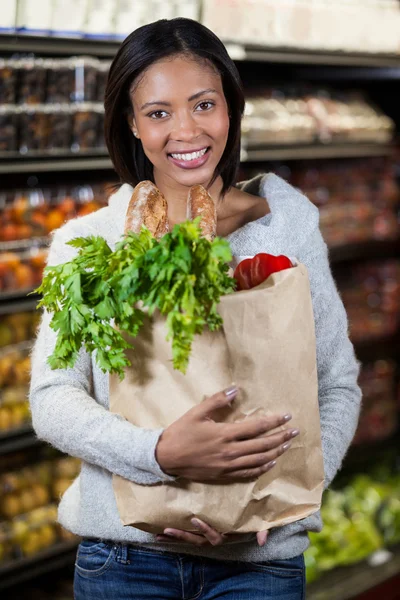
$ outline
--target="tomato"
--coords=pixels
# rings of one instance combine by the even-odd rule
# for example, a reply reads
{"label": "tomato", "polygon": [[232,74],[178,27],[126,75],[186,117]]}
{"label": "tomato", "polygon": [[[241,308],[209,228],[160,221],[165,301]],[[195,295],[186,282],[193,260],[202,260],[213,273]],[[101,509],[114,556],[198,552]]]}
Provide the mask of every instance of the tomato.
{"label": "tomato", "polygon": [[272,273],[280,271],[289,268],[293,266],[289,258],[283,255],[276,256],[265,253],[260,253],[251,259],[246,259],[239,263],[234,273],[234,277],[237,281],[239,291],[256,287],[266,280]]}
{"label": "tomato", "polygon": [[251,281],[251,272],[250,274],[251,264],[253,259],[245,259],[239,263],[235,270],[234,274],[234,278],[236,279],[238,286],[238,290],[243,290],[252,288]]}

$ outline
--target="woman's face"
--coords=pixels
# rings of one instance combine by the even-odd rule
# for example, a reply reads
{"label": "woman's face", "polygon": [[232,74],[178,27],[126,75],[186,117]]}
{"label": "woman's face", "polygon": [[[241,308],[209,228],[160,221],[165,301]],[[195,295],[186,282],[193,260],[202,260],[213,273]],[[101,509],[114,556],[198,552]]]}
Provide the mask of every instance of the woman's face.
{"label": "woman's face", "polygon": [[138,134],[146,155],[154,166],[154,176],[156,183],[177,184],[189,187],[198,184],[207,185],[211,179],[225,149],[229,128],[229,119],[227,103],[224,94],[220,75],[210,65],[204,64],[183,56],[177,56],[154,63],[146,70],[138,85],[134,87],[131,96],[134,114],[131,129]]}

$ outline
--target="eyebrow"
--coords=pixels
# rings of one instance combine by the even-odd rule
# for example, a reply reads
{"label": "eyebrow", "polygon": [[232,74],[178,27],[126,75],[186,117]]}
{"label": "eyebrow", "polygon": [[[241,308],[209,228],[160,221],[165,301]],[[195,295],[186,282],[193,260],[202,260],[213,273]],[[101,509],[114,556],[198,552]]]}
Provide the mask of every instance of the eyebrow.
{"label": "eyebrow", "polygon": [[[210,89],[203,90],[196,93],[190,97],[188,98],[188,102],[195,100],[200,97],[206,94],[214,93],[218,93],[216,89],[208,88]],[[170,106],[172,105],[168,102],[162,101],[151,101],[153,102],[148,102],[141,106],[140,110],[144,110],[146,108],[150,106],[156,105],[163,106]]]}

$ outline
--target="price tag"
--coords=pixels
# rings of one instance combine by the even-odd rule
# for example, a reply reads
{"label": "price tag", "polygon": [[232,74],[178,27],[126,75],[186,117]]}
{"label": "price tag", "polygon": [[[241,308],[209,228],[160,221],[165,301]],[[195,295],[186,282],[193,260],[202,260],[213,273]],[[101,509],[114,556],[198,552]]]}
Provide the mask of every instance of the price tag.
{"label": "price tag", "polygon": [[368,558],[368,562],[371,567],[377,567],[382,565],[389,561],[393,558],[393,554],[389,551],[386,549],[380,549],[375,552]]}

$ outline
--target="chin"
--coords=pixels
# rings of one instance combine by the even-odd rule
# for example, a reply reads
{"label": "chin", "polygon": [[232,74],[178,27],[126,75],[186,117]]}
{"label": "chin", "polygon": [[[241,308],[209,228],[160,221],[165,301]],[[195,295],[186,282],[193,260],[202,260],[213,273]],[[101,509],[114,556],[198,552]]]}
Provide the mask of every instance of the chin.
{"label": "chin", "polygon": [[177,177],[174,172],[170,174],[170,177],[179,184],[188,187],[192,187],[196,185],[201,185],[206,187],[212,178],[214,170],[207,169],[206,173],[205,171],[196,173],[194,172],[188,172],[180,174]]}

